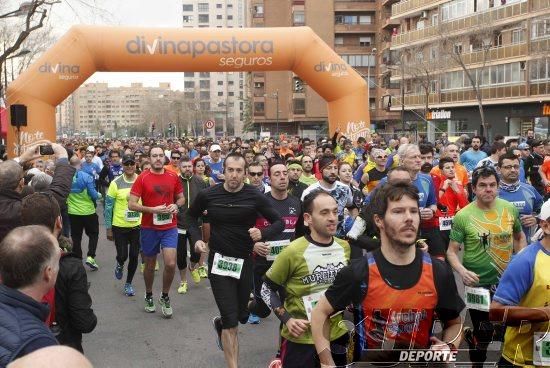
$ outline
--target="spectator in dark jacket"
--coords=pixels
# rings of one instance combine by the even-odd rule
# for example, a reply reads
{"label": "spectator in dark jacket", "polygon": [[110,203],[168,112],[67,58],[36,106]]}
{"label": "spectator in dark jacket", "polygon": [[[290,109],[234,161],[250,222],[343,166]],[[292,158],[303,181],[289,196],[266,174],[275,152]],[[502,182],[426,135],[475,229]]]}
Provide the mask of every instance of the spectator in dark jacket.
{"label": "spectator in dark jacket", "polygon": [[56,345],[57,341],[44,322],[49,314],[49,307],[41,303],[42,298],[55,284],[59,268],[60,253],[57,241],[44,226],[29,226],[19,227],[8,233],[0,244],[0,277],[2,281],[0,288],[0,367],[5,367],[12,361],[44,347]]}
{"label": "spectator in dark jacket", "polygon": [[59,272],[55,286],[55,316],[51,319],[56,322],[60,330],[57,339],[60,344],[70,346],[83,353],[82,342],[82,334],[92,332],[98,322],[92,308],[92,300],[88,292],[88,283],[85,269],[80,258],[71,252],[71,244],[69,239],[61,235],[62,229],[62,223],[59,207],[51,194],[43,193],[35,193],[23,199],[22,203],[21,220],[24,225],[42,225],[47,227],[57,239],[63,252],[59,263]]}
{"label": "spectator in dark jacket", "polygon": [[[23,180],[24,174],[22,165],[39,157],[39,145],[35,145],[21,155],[19,164],[15,160],[10,160],[0,163],[0,241],[4,238],[7,233],[21,224],[20,218],[21,202],[21,193],[23,189]],[[49,188],[45,192],[53,194],[61,209],[62,214],[67,214],[67,209],[66,200],[70,192],[71,188],[72,179],[75,169],[69,165],[67,152],[60,144],[51,144],[56,158],[56,166],[53,178]]]}

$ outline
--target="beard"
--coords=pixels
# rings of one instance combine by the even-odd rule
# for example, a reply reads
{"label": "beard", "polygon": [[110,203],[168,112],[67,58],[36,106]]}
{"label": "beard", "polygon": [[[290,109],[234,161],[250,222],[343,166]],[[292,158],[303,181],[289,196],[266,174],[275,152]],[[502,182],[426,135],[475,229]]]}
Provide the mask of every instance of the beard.
{"label": "beard", "polygon": [[[391,226],[387,223],[385,223],[385,229],[386,235],[390,240],[392,247],[396,248],[400,250],[406,250],[416,245],[416,239],[418,235],[418,226],[416,230],[416,235],[414,239],[409,241],[404,239],[400,236],[400,231],[398,227]],[[402,225],[398,225],[399,227]]]}
{"label": "beard", "polygon": [[328,183],[332,184],[337,181],[337,176],[328,176],[322,175],[323,180],[327,182]]}
{"label": "beard", "polygon": [[421,167],[421,172],[424,173],[429,174],[431,171],[433,167],[433,165],[429,163],[424,163]]}

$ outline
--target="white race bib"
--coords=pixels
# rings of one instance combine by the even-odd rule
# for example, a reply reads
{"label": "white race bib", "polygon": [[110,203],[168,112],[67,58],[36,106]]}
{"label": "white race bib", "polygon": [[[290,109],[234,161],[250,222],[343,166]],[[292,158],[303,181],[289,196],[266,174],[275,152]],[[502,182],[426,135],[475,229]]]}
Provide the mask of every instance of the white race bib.
{"label": "white race bib", "polygon": [[229,257],[224,256],[218,253],[215,253],[211,272],[215,275],[232,277],[236,279],[240,279],[240,277],[244,262],[244,259]]}
{"label": "white race bib", "polygon": [[465,286],[465,298],[466,308],[473,309],[482,311],[489,312],[490,304],[491,303],[489,290],[484,288],[478,287],[473,287]]}
{"label": "white race bib", "polygon": [[179,234],[185,235],[187,233],[186,229],[177,228],[178,235]]}
{"label": "white race bib", "polygon": [[125,220],[129,222],[135,222],[140,220],[140,212],[135,211],[131,211],[127,209],[125,212]]}
{"label": "white race bib", "polygon": [[316,305],[322,296],[324,295],[325,291],[320,291],[315,293],[302,297],[302,298],[307,316],[308,319],[311,323],[311,314],[313,309]]}
{"label": "white race bib", "polygon": [[547,333],[543,332],[537,332],[534,334],[533,351],[533,363],[537,366],[546,366],[544,367],[550,366],[550,332]]}
{"label": "white race bib", "polygon": [[279,241],[270,241],[268,242],[270,249],[270,253],[266,256],[266,260],[270,261],[274,261],[277,257],[282,251],[290,242],[290,240],[283,240]]}
{"label": "white race bib", "polygon": [[451,230],[452,223],[453,217],[440,217],[439,220],[439,227],[441,231],[444,231]]}
{"label": "white race bib", "polygon": [[172,213],[156,213],[158,214],[153,214],[153,224],[156,225],[165,225],[170,224],[172,223],[173,215]]}

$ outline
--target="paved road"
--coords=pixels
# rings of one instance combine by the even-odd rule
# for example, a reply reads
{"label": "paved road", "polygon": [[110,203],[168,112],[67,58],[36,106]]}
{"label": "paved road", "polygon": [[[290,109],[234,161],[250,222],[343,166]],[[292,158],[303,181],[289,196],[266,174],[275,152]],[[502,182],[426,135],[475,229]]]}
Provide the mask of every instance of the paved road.
{"label": "paved road", "polygon": [[[129,298],[123,295],[122,289],[125,276],[121,281],[114,279],[115,249],[113,243],[106,240],[104,229],[101,226],[97,260],[101,268],[95,272],[88,272],[88,278],[91,283],[90,293],[93,299],[93,307],[98,318],[98,325],[92,333],[84,336],[83,344],[86,355],[96,367],[206,367],[224,367],[223,353],[216,346],[214,333],[211,324],[211,318],[217,314],[217,309],[210,289],[208,280],[204,280],[197,286],[189,279],[189,292],[184,295],[177,294],[178,274],[170,292],[174,313],[173,318],[169,320],[163,318],[158,305],[156,314],[147,314],[143,308],[144,282],[139,267],[134,280],[137,295]],[[259,325],[242,325],[239,329],[239,340],[241,345],[240,362],[242,367],[265,367],[276,351],[278,324],[275,317],[271,316]],[[155,276],[154,296],[156,300],[160,294],[162,271],[158,271]],[[87,252],[87,238],[84,236],[83,252]]]}
{"label": "paved road", "polygon": [[[88,272],[88,278],[91,283],[90,293],[93,299],[93,307],[98,318],[98,325],[92,333],[84,336],[83,344],[86,355],[96,367],[188,367],[199,368],[224,367],[223,353],[216,347],[214,334],[210,319],[218,313],[207,279],[196,286],[189,277],[189,292],[183,296],[176,293],[180,275],[177,275],[170,294],[174,313],[173,319],[167,320],[163,318],[158,305],[156,314],[147,314],[143,308],[144,283],[142,275],[138,269],[133,283],[136,290],[136,296],[129,298],[123,295],[122,290],[125,275],[121,281],[114,279],[115,250],[114,244],[106,240],[104,228],[101,225],[97,259],[101,269],[95,272]],[[240,356],[240,367],[266,367],[276,351],[278,336],[278,320],[271,316],[261,321],[261,325],[243,325],[239,326]],[[156,300],[160,294],[161,269],[155,276],[154,296]],[[489,360],[498,360],[500,344],[496,343],[492,348]],[[87,252],[87,238],[84,236],[83,252]],[[467,360],[467,355],[463,352],[458,356]],[[457,280],[460,292],[462,284]]]}

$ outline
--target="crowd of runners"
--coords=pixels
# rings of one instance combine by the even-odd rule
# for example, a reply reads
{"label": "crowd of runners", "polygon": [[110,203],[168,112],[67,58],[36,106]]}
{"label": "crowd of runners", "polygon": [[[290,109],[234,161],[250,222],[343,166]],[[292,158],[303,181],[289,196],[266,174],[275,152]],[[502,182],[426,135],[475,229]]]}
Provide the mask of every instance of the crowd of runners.
{"label": "crowd of runners", "polygon": [[[111,272],[121,283],[121,295],[135,298],[136,271],[141,270],[145,286],[143,309],[150,314],[159,310],[166,319],[173,316],[172,304],[179,300],[169,293],[188,294],[188,277],[197,284],[208,278],[219,315],[211,316],[215,340],[229,368],[246,361],[247,351],[239,348],[238,324],[261,324],[262,318],[280,319],[280,340],[274,347],[270,367],[342,367],[358,362],[391,364],[420,357],[421,364],[452,363],[459,349],[464,349],[471,367],[483,367],[490,344],[502,341],[498,367],[550,366],[550,200],[550,140],[537,140],[532,131],[515,139],[460,136],[450,141],[444,133],[434,143],[402,136],[387,140],[374,132],[353,142],[337,131],[333,137],[315,140],[284,136],[274,139],[139,138],[120,140],[64,140],[50,145],[30,147],[16,159],[0,161],[0,367],[52,344],[67,345],[83,353],[82,334],[92,332],[97,323],[88,289],[87,272]],[[99,265],[95,257],[100,236],[114,242],[117,254],[112,264]],[[161,290],[153,290],[155,274],[162,278]],[[88,239],[87,254],[83,253],[83,234]],[[100,234],[100,223],[104,223],[106,234]]]}

